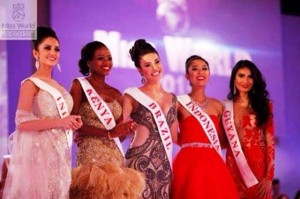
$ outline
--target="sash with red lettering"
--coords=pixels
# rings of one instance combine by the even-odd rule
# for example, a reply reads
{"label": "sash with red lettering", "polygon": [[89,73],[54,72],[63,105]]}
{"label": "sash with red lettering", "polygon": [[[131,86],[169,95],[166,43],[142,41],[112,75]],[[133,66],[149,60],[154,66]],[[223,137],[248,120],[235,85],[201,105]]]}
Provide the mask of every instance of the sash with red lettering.
{"label": "sash with red lettering", "polygon": [[125,90],[124,93],[128,94],[138,101],[140,103],[149,110],[152,114],[156,124],[165,150],[171,167],[172,169],[172,156],[173,146],[171,134],[170,130],[163,112],[158,104],[148,96],[141,91],[137,88],[136,87],[132,87]]}
{"label": "sash with red lettering", "polygon": [[[37,78],[31,77],[27,79],[29,79],[30,80],[41,89],[50,93],[55,100],[56,106],[58,110],[59,114],[61,118],[67,117],[67,116],[71,114],[69,113],[67,105],[63,97],[59,91],[55,88],[51,86],[45,82]],[[73,138],[73,133],[71,129],[66,129],[64,130],[66,135],[69,147],[71,150]],[[28,80],[26,79],[22,81],[25,82],[23,81]]]}
{"label": "sash with red lettering", "polygon": [[248,188],[253,186],[257,184],[259,182],[258,181],[252,171],[248,164],[244,154],[242,150],[236,128],[235,128],[233,116],[234,116],[233,109],[233,102],[231,101],[226,101],[224,102],[225,108],[222,118],[223,125],[233,154],[242,177],[245,183]]}
{"label": "sash with red lettering", "polygon": [[203,128],[206,135],[210,141],[210,142],[214,147],[214,148],[222,158],[222,153],[219,138],[214,124],[210,117],[194,102],[192,100],[188,95],[179,95],[181,96],[177,96],[177,99],[180,104],[190,113],[194,116],[201,125]]}
{"label": "sash with red lettering", "polygon": [[[116,126],[116,123],[113,115],[111,111],[106,103],[95,90],[91,85],[85,78],[86,77],[81,77],[76,79],[80,80],[79,81],[82,87],[90,105],[100,121],[107,130],[110,130]],[[115,142],[123,156],[124,156],[124,152],[122,146],[122,145],[118,137],[114,137],[116,138],[113,138]]]}

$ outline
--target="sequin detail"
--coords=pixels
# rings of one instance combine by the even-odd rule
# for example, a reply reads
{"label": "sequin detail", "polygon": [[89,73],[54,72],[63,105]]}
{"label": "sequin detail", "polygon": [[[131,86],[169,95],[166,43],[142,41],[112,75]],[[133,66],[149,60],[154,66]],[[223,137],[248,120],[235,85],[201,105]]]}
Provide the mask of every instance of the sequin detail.
{"label": "sequin detail", "polygon": [[[11,170],[9,170],[7,178],[7,190],[5,190],[5,197],[10,198],[69,198],[69,189],[71,181],[71,158],[66,136],[64,130],[60,128],[56,128],[37,132],[31,131],[23,132],[16,130],[11,137],[12,146],[12,151],[10,165]],[[32,108],[32,112],[20,110],[17,111],[15,120],[17,125],[23,122],[39,119],[60,118],[54,99],[49,93],[43,90],[39,90],[39,91],[33,100]],[[65,90],[63,90],[62,94],[67,104],[69,112],[71,111],[73,104],[72,96]]]}
{"label": "sequin detail", "polygon": [[[118,165],[122,165],[124,161],[123,157],[116,144],[114,140],[110,140],[106,137],[94,136],[84,136],[81,143],[78,145],[77,160],[77,165],[86,165],[86,166],[94,164],[100,166],[108,162],[114,163]],[[80,107],[79,112],[82,118],[83,123],[87,125],[93,126],[95,127],[104,129],[103,125],[97,116],[88,102],[83,102]],[[109,107],[112,111],[112,113],[116,121],[121,115],[122,113],[122,106],[116,101],[110,102],[112,103],[107,103]]]}

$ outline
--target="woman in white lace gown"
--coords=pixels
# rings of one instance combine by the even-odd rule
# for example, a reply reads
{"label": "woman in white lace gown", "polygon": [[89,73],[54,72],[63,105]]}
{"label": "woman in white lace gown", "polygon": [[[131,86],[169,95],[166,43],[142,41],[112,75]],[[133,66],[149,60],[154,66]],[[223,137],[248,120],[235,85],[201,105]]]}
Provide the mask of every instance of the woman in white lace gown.
{"label": "woman in white lace gown", "polygon": [[[4,190],[4,198],[26,198],[35,199],[39,198],[43,199],[54,198],[69,198],[69,190],[71,179],[71,159],[69,145],[67,138],[71,130],[76,130],[82,126],[81,116],[69,115],[73,105],[72,98],[68,92],[51,77],[53,67],[57,64],[60,55],[58,38],[53,30],[48,27],[39,27],[37,31],[37,39],[34,43],[33,55],[36,60],[36,65],[37,71],[29,78],[24,80],[21,85],[18,106],[16,114],[16,131],[10,136],[11,156],[7,178]],[[52,91],[56,91],[59,95],[59,99],[53,97]],[[44,84],[49,87],[40,87]],[[62,99],[63,101],[55,102]]]}

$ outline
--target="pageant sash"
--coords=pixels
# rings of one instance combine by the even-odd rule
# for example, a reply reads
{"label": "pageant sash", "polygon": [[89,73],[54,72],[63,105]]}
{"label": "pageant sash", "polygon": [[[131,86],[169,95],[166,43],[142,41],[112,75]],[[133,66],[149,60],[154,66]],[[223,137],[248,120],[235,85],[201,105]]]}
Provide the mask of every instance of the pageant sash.
{"label": "pageant sash", "polygon": [[223,160],[222,153],[220,143],[216,129],[214,124],[210,117],[195,103],[192,100],[188,95],[179,95],[181,96],[177,96],[177,99],[180,104],[190,113],[194,116],[201,125],[203,128],[206,135],[210,141],[210,142],[221,157]]}
{"label": "pageant sash", "polygon": [[137,88],[136,87],[132,87],[125,90],[124,93],[128,94],[138,101],[140,103],[149,110],[152,114],[158,129],[160,136],[161,139],[166,153],[171,167],[172,169],[172,156],[173,146],[171,134],[170,130],[163,112],[158,104],[148,96],[141,91]]}
{"label": "pageant sash", "polygon": [[[82,87],[90,105],[97,116],[98,118],[107,130],[110,130],[116,126],[116,123],[113,115],[111,111],[106,103],[95,90],[91,85],[85,78],[86,77],[84,77],[77,78],[79,81]],[[118,137],[113,138],[113,139],[118,147],[123,156],[124,156],[124,152],[122,146],[122,145]]]}
{"label": "pageant sash", "polygon": [[[51,94],[55,101],[59,114],[61,118],[67,117],[67,116],[71,114],[69,113],[67,105],[63,97],[59,91],[55,88],[51,86],[45,82],[39,79],[34,77],[29,77],[31,78],[27,78],[30,80],[41,89],[46,91]],[[66,129],[64,130],[66,135],[69,147],[71,150],[73,138],[73,133],[71,129]],[[22,81],[25,82],[23,81],[28,80],[26,79]]]}
{"label": "pageant sash", "polygon": [[242,177],[245,183],[248,188],[253,186],[257,184],[259,182],[258,181],[252,171],[248,164],[244,154],[242,150],[238,135],[234,123],[233,114],[234,116],[233,109],[233,105],[232,101],[226,101],[224,102],[225,108],[222,118],[223,125],[233,154]]}

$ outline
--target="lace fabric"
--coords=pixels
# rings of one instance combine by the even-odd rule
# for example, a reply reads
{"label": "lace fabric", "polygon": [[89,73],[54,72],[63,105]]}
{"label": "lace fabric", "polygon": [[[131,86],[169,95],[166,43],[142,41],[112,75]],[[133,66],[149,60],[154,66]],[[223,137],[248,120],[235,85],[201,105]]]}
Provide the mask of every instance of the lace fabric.
{"label": "lace fabric", "polygon": [[[268,122],[264,126],[260,128],[256,126],[256,121],[255,116],[252,112],[248,114],[243,116],[235,119],[235,122],[244,154],[249,165],[254,174],[259,182],[264,179],[272,181],[274,176],[274,156],[275,151],[274,138],[274,126],[273,119],[274,118],[270,117]],[[256,198],[257,191],[258,185],[253,186],[248,189],[244,183],[230,148],[227,149],[226,161],[229,168],[234,178],[236,184],[238,188],[241,198]],[[270,192],[268,199],[271,195],[271,190],[267,190]]]}
{"label": "lace fabric", "polygon": [[[159,134],[155,121],[151,112],[145,107],[139,103],[137,109],[132,113],[131,118],[137,123],[146,127],[149,131],[149,136],[145,143],[139,147],[129,148],[125,156],[128,166],[144,173],[146,177],[146,188],[143,193],[143,198],[170,198],[170,186],[172,177],[172,173],[170,165]],[[173,95],[172,100],[172,105],[166,115],[166,120],[169,126],[175,121],[177,115],[176,110],[176,105],[177,101],[176,96]]]}

